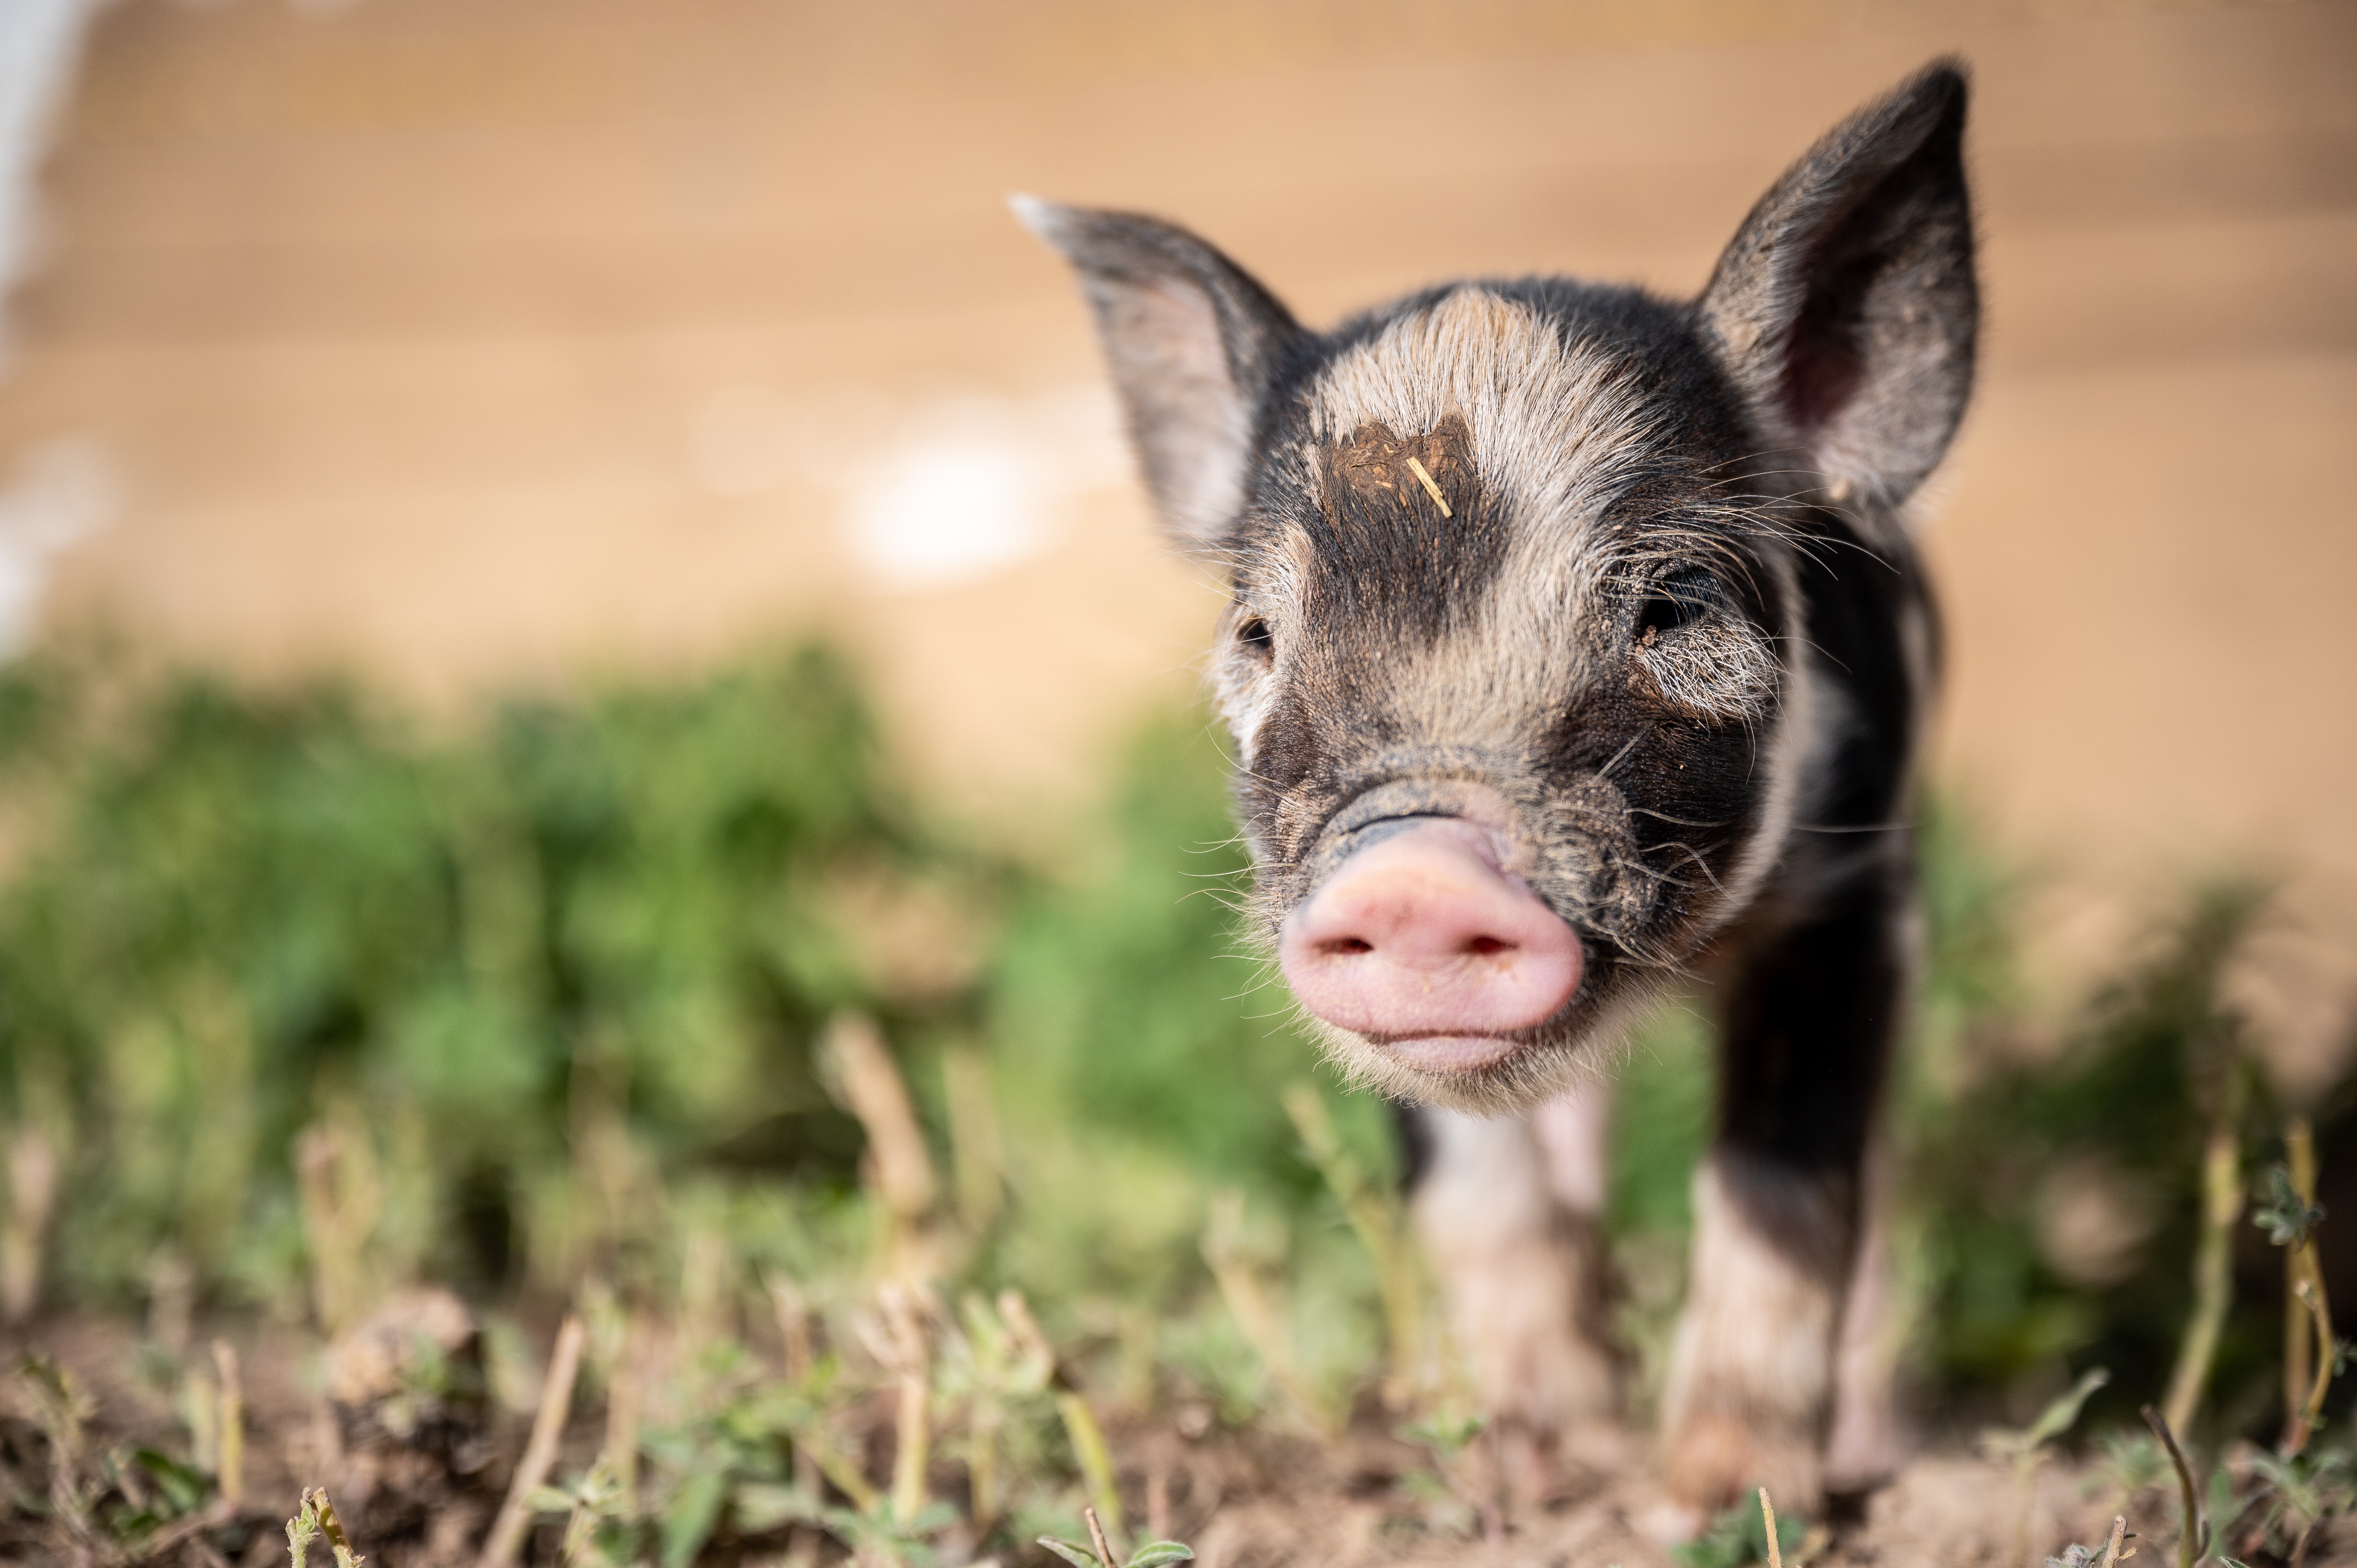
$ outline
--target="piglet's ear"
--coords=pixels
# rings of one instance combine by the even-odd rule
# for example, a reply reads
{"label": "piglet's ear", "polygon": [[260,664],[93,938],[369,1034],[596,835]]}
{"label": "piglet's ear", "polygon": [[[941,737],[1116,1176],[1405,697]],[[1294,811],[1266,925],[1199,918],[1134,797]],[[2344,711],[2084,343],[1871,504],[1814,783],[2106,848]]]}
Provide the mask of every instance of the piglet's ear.
{"label": "piglet's ear", "polygon": [[1835,128],[1779,180],[1755,208],[1720,260],[1698,306],[1702,324],[1772,444],[1799,454],[1828,480],[1835,497],[1893,506],[1905,499],[1942,457],[1961,416],[1973,381],[1978,309],[1970,206],[1962,154],[1968,88],[1957,63],[1940,60]]}
{"label": "piglet's ear", "polygon": [[1165,524],[1181,545],[1200,552],[1214,552],[1242,507],[1254,427],[1276,369],[1301,330],[1280,302],[1219,252],[1183,229],[1143,216],[1084,209],[1018,196],[1010,202],[1021,221],[1073,263],[1093,311],[1146,482]]}

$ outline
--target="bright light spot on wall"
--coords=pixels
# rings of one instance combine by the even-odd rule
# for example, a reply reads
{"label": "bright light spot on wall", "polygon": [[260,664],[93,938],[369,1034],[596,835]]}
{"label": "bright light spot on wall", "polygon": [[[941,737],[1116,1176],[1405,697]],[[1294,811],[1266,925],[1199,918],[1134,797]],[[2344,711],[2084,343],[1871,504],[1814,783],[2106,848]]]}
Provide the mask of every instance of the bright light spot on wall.
{"label": "bright light spot on wall", "polygon": [[1021,398],[975,394],[940,396],[913,403],[852,392],[813,403],[793,403],[768,388],[745,384],[715,392],[694,413],[687,429],[689,470],[706,493],[730,500],[773,496],[816,499],[835,517],[846,553],[882,587],[920,591],[966,583],[1011,567],[1051,547],[1079,496],[1129,482],[1128,459],[1109,395],[1094,386]]}
{"label": "bright light spot on wall", "polygon": [[24,455],[0,494],[0,654],[13,654],[28,640],[55,554],[110,523],[120,508],[121,487],[113,464],[93,441],[70,439],[51,442]]}
{"label": "bright light spot on wall", "polygon": [[1049,497],[1027,453],[1011,445],[981,439],[952,439],[907,446],[887,458],[851,508],[847,542],[856,559],[888,584],[909,587],[931,586],[970,579],[1035,555],[1047,542]]}

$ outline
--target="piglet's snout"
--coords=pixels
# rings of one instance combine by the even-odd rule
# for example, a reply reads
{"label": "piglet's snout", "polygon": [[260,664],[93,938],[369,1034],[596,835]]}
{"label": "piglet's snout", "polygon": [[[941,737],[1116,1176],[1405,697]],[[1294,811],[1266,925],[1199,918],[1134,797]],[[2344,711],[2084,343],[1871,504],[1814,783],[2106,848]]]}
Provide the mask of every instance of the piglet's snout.
{"label": "piglet's snout", "polygon": [[1489,853],[1489,836],[1469,823],[1436,817],[1401,829],[1350,857],[1286,922],[1280,946],[1281,967],[1297,999],[1321,1020],[1364,1034],[1397,1039],[1501,1034],[1540,1025],[1558,1012],[1577,990],[1582,972],[1582,950],[1577,934],[1519,881],[1500,871]]}

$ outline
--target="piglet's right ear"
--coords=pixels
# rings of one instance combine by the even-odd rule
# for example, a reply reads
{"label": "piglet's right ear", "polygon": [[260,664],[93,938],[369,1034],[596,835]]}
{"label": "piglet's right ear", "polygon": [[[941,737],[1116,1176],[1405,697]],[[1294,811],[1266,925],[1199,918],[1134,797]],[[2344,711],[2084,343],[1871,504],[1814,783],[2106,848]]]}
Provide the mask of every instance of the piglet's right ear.
{"label": "piglet's right ear", "polygon": [[1254,425],[1283,358],[1302,331],[1280,302],[1217,250],[1180,228],[1145,216],[1078,209],[1018,195],[1009,202],[1020,220],[1073,263],[1094,314],[1147,487],[1166,526],[1182,546],[1200,553],[1215,552],[1243,505]]}
{"label": "piglet's right ear", "polygon": [[1905,499],[1945,452],[1973,383],[1978,315],[1972,222],[1962,149],[1966,107],[1966,81],[1956,63],[1942,60],[1847,119],[1788,171],[1759,203],[1722,257],[1700,303],[1700,319],[1770,441],[1804,457],[1832,483],[1833,493],[1895,506]]}

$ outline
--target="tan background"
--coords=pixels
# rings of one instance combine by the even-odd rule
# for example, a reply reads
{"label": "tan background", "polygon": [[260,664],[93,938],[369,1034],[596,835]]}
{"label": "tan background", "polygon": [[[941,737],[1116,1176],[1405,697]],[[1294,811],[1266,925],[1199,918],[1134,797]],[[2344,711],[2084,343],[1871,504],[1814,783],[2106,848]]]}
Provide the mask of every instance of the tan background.
{"label": "tan background", "polygon": [[100,16],[43,178],[47,248],[9,306],[14,350],[0,398],[0,521],[62,545],[45,621],[107,620],[145,642],[256,671],[358,665],[432,703],[607,667],[682,666],[823,625],[871,660],[908,755],[977,811],[1045,821],[1088,790],[1109,738],[1146,703],[1182,693],[1217,592],[1152,543],[1113,434],[1083,316],[1060,270],[1004,214],[1016,188],[1176,215],[1232,250],[1313,321],[1451,273],[1561,270],[1691,291],[1753,197],[1832,120],[1939,50],[1971,58],[1989,324],[1981,399],[1932,507],[1955,658],[1941,763],[2018,847],[2061,873],[2047,930],[2057,951],[2110,944],[2166,879],[2229,862],[2279,868],[2294,880],[2301,1029],[2337,1028],[2357,893],[2357,510],[2350,478],[2357,392],[2357,9],[2347,4],[1528,4],[690,3],[686,0],[367,0],[334,6],[142,0]]}

